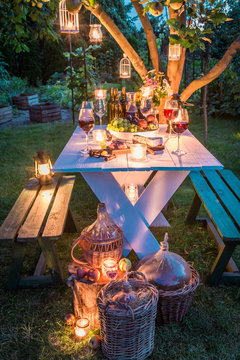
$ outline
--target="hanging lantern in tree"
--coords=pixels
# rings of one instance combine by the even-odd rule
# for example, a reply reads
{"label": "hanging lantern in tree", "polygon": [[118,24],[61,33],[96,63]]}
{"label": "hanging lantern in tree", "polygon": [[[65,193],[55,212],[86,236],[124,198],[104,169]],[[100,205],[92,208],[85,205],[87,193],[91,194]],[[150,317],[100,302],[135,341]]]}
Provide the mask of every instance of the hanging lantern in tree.
{"label": "hanging lantern in tree", "polygon": [[101,24],[90,24],[90,29],[89,36],[90,42],[96,42],[94,43],[101,42],[102,42],[103,36],[101,28]]}
{"label": "hanging lantern in tree", "polygon": [[60,28],[60,32],[63,33],[68,33],[72,34],[79,33],[79,21],[78,12],[73,14],[68,11],[66,5],[66,0],[62,0],[59,4],[59,14]]}
{"label": "hanging lantern in tree", "polygon": [[48,154],[44,151],[38,151],[36,156],[34,158],[35,178],[39,179],[39,183],[42,185],[51,184],[52,182],[52,176],[54,175],[52,171],[52,164],[50,159],[50,155]]}
{"label": "hanging lantern in tree", "polygon": [[120,78],[130,78],[131,76],[131,65],[130,61],[126,55],[127,54],[123,54],[123,58],[120,61]]}
{"label": "hanging lantern in tree", "polygon": [[169,49],[168,60],[171,60],[176,61],[180,60],[181,52],[181,48],[180,44],[175,44],[173,45],[169,44]]}

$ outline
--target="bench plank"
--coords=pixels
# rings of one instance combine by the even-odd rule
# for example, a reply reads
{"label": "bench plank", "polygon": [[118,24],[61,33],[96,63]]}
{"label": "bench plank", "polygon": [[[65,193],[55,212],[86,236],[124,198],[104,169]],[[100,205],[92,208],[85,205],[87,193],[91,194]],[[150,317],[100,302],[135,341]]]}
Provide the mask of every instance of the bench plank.
{"label": "bench plank", "polygon": [[232,218],[236,221],[237,224],[240,224],[240,201],[239,201],[221,178],[216,171],[210,170],[208,171],[203,171],[204,174],[211,185],[213,187],[214,191],[218,197],[222,202],[227,210],[231,214]]}
{"label": "bench plank", "polygon": [[201,173],[197,172],[191,172],[189,176],[196,191],[202,202],[209,216],[217,228],[220,234],[224,241],[229,241],[234,243],[234,241],[239,241],[240,237],[240,233],[239,232],[230,218],[209,186],[204,178]]}
{"label": "bench plank", "polygon": [[67,217],[68,210],[72,192],[75,180],[75,176],[64,176],[62,179],[55,197],[52,208],[49,215],[42,235],[42,239],[48,238],[57,239],[61,237],[63,233]]}
{"label": "bench plank", "polygon": [[0,230],[0,240],[14,240],[21,225],[26,216],[36,197],[40,188],[38,180],[34,178],[30,178],[28,182],[18,198],[15,203],[1,227]]}
{"label": "bench plank", "polygon": [[229,185],[231,189],[235,194],[238,198],[240,201],[240,180],[234,175],[232,171],[228,170],[222,170],[218,172],[228,184]]}
{"label": "bench plank", "polygon": [[42,186],[39,192],[38,196],[33,205],[30,211],[26,220],[20,229],[18,234],[17,241],[24,242],[33,240],[37,240],[40,230],[49,207],[56,189],[59,178],[53,177],[53,183],[48,185]]}

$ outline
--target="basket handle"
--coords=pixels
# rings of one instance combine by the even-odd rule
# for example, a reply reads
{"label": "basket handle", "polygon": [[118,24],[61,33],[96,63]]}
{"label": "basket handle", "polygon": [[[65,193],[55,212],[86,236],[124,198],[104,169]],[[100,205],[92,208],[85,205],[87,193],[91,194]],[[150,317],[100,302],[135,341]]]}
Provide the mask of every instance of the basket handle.
{"label": "basket handle", "polygon": [[107,301],[104,311],[104,312],[106,315],[109,307],[109,306],[114,305],[119,308],[123,309],[130,313],[133,321],[134,321],[134,314],[133,310],[129,305],[122,303],[121,303],[117,301]]}
{"label": "basket handle", "polygon": [[139,277],[142,277],[145,283],[148,283],[148,281],[146,277],[142,272],[137,271],[133,271],[126,274],[126,278],[128,281],[130,277],[137,277],[135,278]]}
{"label": "basket handle", "polygon": [[71,256],[74,261],[75,262],[82,265],[82,261],[78,260],[80,259],[75,258],[73,252],[74,254],[74,250],[76,246],[80,243],[82,239],[81,236],[73,243],[71,250]]}

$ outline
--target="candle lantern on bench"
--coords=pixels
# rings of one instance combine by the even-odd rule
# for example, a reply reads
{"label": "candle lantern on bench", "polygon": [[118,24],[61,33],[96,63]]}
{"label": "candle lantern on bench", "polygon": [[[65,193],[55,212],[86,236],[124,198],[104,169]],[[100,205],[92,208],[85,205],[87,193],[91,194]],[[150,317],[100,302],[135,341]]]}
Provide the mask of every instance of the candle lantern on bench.
{"label": "candle lantern on bench", "polygon": [[52,171],[52,164],[50,159],[50,155],[48,154],[44,151],[38,151],[36,157],[35,155],[34,159],[35,177],[38,179],[40,184],[43,185],[51,184],[52,182],[52,177],[54,174]]}
{"label": "candle lantern on bench", "polygon": [[85,259],[89,264],[95,268],[101,268],[102,264],[105,259],[111,258],[118,262],[122,256],[123,248],[123,234],[121,230],[114,222],[109,215],[107,211],[104,203],[99,203],[97,211],[97,219],[94,223],[83,230],[80,236],[75,243],[72,248],[72,257],[74,261],[81,264],[82,262],[78,259],[74,257],[73,252],[75,247],[79,244],[82,249],[83,255]]}
{"label": "candle lantern on bench", "polygon": [[191,303],[195,291],[200,281],[197,271],[191,266],[180,256],[172,252],[168,251],[168,236],[166,232],[163,242],[160,243],[160,250],[153,255],[144,257],[138,265],[138,271],[142,272],[147,277],[148,281],[155,285],[157,287],[159,294],[157,321],[159,324],[163,324],[171,322],[181,322],[186,314]]}

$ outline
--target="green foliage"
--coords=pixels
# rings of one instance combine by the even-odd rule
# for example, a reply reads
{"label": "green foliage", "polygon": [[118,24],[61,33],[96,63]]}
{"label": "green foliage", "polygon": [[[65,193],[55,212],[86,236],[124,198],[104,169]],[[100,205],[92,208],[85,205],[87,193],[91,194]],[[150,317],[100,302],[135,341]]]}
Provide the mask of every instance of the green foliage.
{"label": "green foliage", "polygon": [[2,42],[6,45],[10,46],[17,53],[29,51],[29,48],[27,44],[28,40],[34,38],[41,38],[45,37],[57,39],[57,36],[54,30],[54,21],[56,17],[58,5],[58,0],[52,0],[49,2],[44,2],[44,4],[39,1],[35,0],[14,0],[10,1],[0,1],[0,37]]}
{"label": "green foliage", "polygon": [[239,108],[240,100],[240,76],[234,70],[234,65],[230,63],[230,66],[216,79],[208,85],[208,114],[214,116],[221,117],[234,118],[239,119],[240,113],[240,106]]}
{"label": "green foliage", "polygon": [[27,79],[23,79],[14,76],[12,77],[8,76],[10,77],[3,79],[0,78],[0,105],[2,105],[11,104],[11,100],[12,96],[27,92],[29,93],[36,92],[36,89],[30,86],[29,87],[28,81]]}
{"label": "green foliage", "polygon": [[99,47],[95,45],[90,45],[86,49],[84,45],[76,49],[70,53],[68,52],[65,53],[65,57],[67,58],[68,62],[72,61],[72,69],[70,65],[65,69],[66,75],[66,85],[69,89],[74,91],[74,99],[72,104],[72,100],[69,101],[68,106],[73,109],[78,109],[80,106],[82,101],[88,98],[88,92],[90,88],[94,85],[95,81],[95,58],[92,54],[93,51]]}

